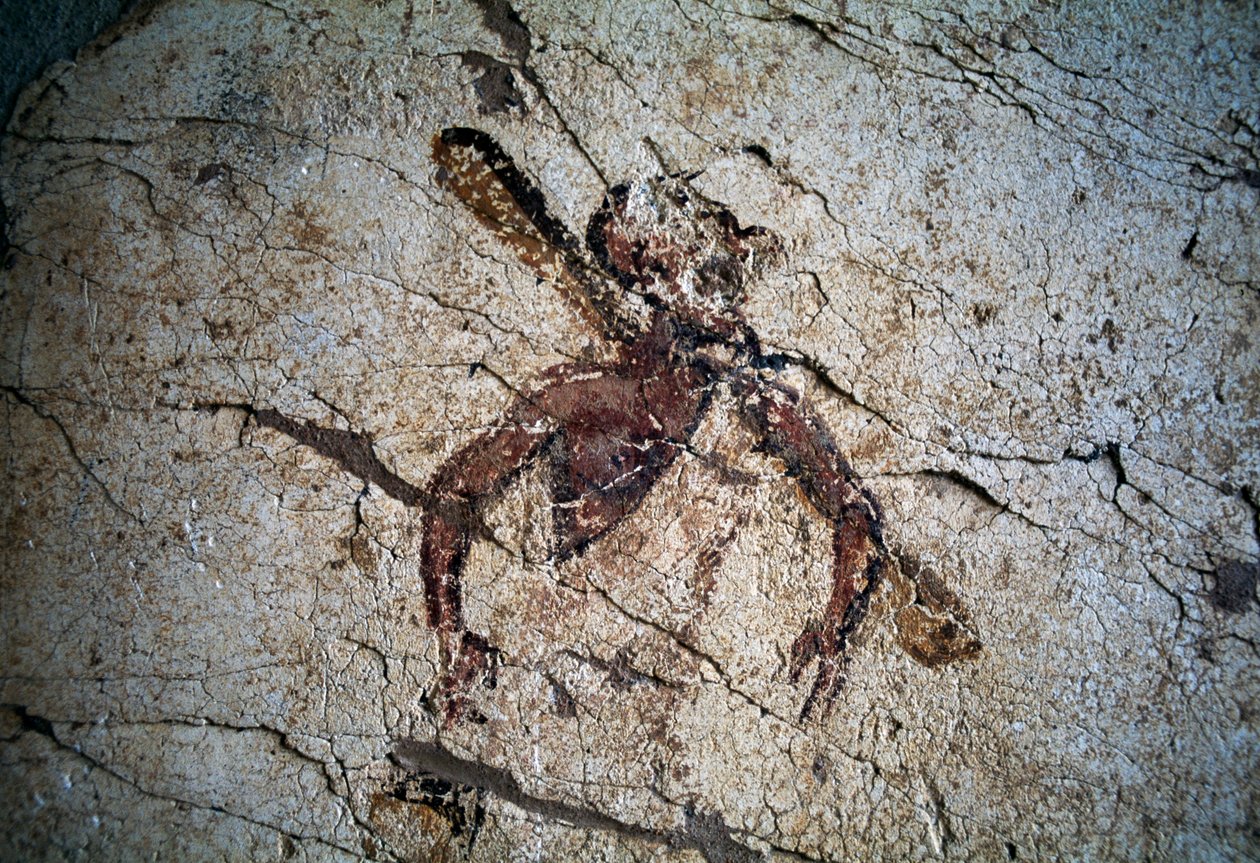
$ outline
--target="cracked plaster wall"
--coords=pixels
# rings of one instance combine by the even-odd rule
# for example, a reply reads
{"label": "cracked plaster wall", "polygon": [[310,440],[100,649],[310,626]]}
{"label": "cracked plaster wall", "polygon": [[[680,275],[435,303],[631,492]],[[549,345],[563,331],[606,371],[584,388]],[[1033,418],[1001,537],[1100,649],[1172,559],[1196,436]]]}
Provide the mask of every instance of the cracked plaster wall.
{"label": "cracked plaster wall", "polygon": [[[3,143],[0,188],[8,218],[0,332],[5,418],[0,743],[6,858],[776,860],[1219,860],[1260,858],[1256,583],[1260,517],[1257,238],[1260,18],[1252,4],[958,6],[675,2],[600,5],[483,0],[477,3],[152,2],[23,93]],[[366,435],[391,473],[421,485],[555,364],[605,350],[601,336],[436,184],[429,140],[452,124],[486,129],[545,192],[550,210],[578,233],[613,182],[669,172],[697,172],[695,188],[785,240],[785,262],[751,290],[745,315],[882,505],[894,564],[850,650],[849,681],[828,713],[797,719],[806,686],[788,681],[787,653],[804,620],[827,600],[826,532],[772,459],[754,452],[720,391],[693,443],[742,470],[738,486],[698,454],[679,458],[634,515],[576,560],[549,565],[541,478],[527,470],[486,517],[495,541],[475,543],[465,576],[466,615],[504,651],[498,687],[475,695],[488,722],[445,727],[430,697],[442,672],[417,569],[421,514],[257,418],[262,410]],[[963,628],[981,650],[945,665],[915,651],[915,621]],[[702,596],[698,553],[735,524]]]}

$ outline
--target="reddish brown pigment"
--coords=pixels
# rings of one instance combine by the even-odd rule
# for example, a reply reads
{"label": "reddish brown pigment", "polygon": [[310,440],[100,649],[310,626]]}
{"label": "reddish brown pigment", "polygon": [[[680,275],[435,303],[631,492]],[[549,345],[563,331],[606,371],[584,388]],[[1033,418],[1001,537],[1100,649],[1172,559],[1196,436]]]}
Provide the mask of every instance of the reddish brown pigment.
{"label": "reddish brown pigment", "polygon": [[[803,719],[817,706],[828,708],[843,685],[847,640],[862,621],[886,558],[878,502],[857,480],[820,422],[803,409],[798,393],[763,376],[766,369],[781,368],[785,358],[765,355],[740,310],[746,282],[763,262],[782,255],[779,240],[763,227],[743,228],[725,207],[700,198],[677,177],[613,188],[588,224],[585,249],[546,209],[544,198],[489,135],[455,127],[437,135],[432,146],[438,181],[542,278],[552,280],[616,348],[611,361],[566,364],[546,371],[541,387],[518,400],[494,431],[471,442],[446,461],[423,490],[394,475],[376,457],[370,437],[296,422],[270,409],[253,411],[256,420],[302,442],[409,506],[424,508],[421,560],[428,623],[438,634],[445,671],[436,694],[447,723],[484,720],[470,702],[475,683],[494,688],[499,652],[486,637],[468,629],[461,604],[461,575],[473,538],[486,531],[482,514],[525,467],[540,461],[547,467],[557,562],[579,555],[633,512],[680,453],[687,450],[720,382],[736,396],[741,417],[756,435],[758,448],[779,460],[811,506],[832,528],[832,590],[820,620],[810,622],[792,646],[789,674],[794,683],[816,658],[819,670],[800,713]],[[700,549],[701,563],[711,579],[716,549]],[[625,300],[639,299],[638,315]]]}

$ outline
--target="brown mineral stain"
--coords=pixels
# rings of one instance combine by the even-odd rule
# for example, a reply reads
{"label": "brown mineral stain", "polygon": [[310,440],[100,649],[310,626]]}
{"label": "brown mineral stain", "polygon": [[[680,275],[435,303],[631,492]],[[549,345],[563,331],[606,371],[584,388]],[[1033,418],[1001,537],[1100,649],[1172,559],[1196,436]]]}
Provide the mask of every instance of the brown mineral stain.
{"label": "brown mineral stain", "polygon": [[850,463],[859,464],[876,461],[882,455],[888,452],[892,445],[892,437],[886,428],[880,427],[868,431],[849,448]]}
{"label": "brown mineral stain", "polygon": [[301,248],[308,249],[317,248],[327,245],[329,240],[329,230],[314,219],[321,214],[307,202],[299,201],[293,205],[292,214],[298,223],[291,227],[290,232]]}
{"label": "brown mineral stain", "polygon": [[349,542],[351,558],[360,571],[364,573],[371,573],[376,571],[378,564],[378,559],[369,539],[360,535],[354,535]]}
{"label": "brown mineral stain", "polygon": [[994,320],[998,311],[996,306],[990,303],[979,303],[971,306],[971,313],[976,322],[980,326],[986,326]]}
{"label": "brown mineral stain", "polygon": [[981,650],[981,644],[950,618],[937,618],[916,604],[903,609],[897,613],[894,619],[898,634],[898,642],[909,656],[924,666],[933,668],[975,655]]}
{"label": "brown mineral stain", "polygon": [[229,339],[236,336],[235,325],[233,321],[229,319],[225,319],[218,321],[212,320],[208,318],[202,318],[207,332],[212,341],[217,342],[224,339]]}
{"label": "brown mineral stain", "polygon": [[892,604],[902,606],[894,616],[898,643],[912,659],[929,668],[934,668],[977,655],[983,646],[968,627],[970,616],[957,595],[947,587],[938,574],[922,565],[913,555],[902,552],[897,556],[900,567],[893,567],[889,577],[894,587]]}
{"label": "brown mineral stain", "polygon": [[381,791],[370,795],[369,821],[380,831],[380,837],[400,859],[425,863],[451,863],[458,858],[449,822],[437,811],[423,803],[400,800]]}

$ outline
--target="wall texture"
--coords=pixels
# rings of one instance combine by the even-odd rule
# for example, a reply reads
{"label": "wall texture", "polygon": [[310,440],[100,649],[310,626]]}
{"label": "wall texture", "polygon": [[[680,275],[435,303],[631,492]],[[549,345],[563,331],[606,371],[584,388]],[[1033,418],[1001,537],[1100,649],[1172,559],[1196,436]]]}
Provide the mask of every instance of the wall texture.
{"label": "wall texture", "polygon": [[1259,545],[1260,16],[1250,4],[978,4],[734,2],[288,2],[172,0],[153,4],[23,92],[0,157],[0,190],[8,217],[0,317],[4,474],[0,505],[0,856],[7,859],[594,860],[1232,860],[1260,858]]}

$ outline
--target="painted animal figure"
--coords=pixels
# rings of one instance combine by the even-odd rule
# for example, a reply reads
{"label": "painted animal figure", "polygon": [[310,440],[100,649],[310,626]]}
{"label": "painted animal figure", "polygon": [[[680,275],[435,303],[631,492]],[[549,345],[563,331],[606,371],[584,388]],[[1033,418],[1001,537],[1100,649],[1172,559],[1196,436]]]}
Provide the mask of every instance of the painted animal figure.
{"label": "painted animal figure", "polygon": [[800,712],[804,720],[817,705],[827,709],[844,683],[847,641],[864,617],[886,557],[878,502],[853,474],[823,425],[802,407],[799,394],[772,379],[783,358],[765,355],[740,310],[747,284],[770,261],[782,255],[779,239],[762,227],[742,227],[727,209],[696,194],[681,177],[663,177],[614,187],[588,222],[584,248],[547,210],[544,199],[491,137],[475,129],[449,128],[432,142],[438,180],[543,279],[554,281],[611,343],[611,360],[564,364],[548,371],[536,389],[519,398],[496,428],[457,451],[432,477],[425,491],[421,561],[428,620],[439,636],[445,672],[437,691],[447,723],[480,717],[469,700],[476,683],[493,687],[500,654],[486,637],[467,628],[461,601],[461,573],[482,523],[481,514],[529,464],[541,461],[549,478],[556,562],[579,556],[635,510],[665,471],[691,444],[719,383],[728,387],[762,451],[779,460],[818,516],[832,526],[831,594],[821,618],[808,624],[792,646],[789,676],[794,683],[816,658],[818,671]]}

